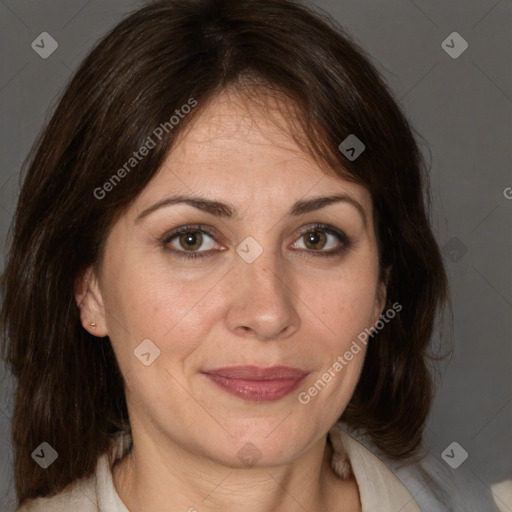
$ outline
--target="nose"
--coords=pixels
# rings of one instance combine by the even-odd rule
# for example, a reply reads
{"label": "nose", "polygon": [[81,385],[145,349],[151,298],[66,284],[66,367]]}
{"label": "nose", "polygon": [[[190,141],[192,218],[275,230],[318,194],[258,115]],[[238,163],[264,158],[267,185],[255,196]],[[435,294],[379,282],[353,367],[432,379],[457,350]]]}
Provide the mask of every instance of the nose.
{"label": "nose", "polygon": [[298,302],[298,298],[294,291],[295,287],[291,275],[284,267],[284,263],[273,251],[265,250],[253,263],[248,263],[241,258],[236,261],[234,271],[230,272],[232,293],[227,316],[228,329],[239,336],[252,337],[259,340],[268,341],[287,338],[300,328],[300,319],[296,306]]}

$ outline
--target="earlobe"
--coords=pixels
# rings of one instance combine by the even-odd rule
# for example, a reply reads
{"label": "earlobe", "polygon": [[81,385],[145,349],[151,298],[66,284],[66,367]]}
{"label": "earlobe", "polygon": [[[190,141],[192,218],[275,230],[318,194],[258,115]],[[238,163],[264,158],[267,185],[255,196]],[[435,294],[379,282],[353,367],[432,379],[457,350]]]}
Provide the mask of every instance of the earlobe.
{"label": "earlobe", "polygon": [[81,323],[85,330],[97,337],[104,337],[108,335],[105,319],[105,311],[102,297],[97,278],[95,273],[93,267],[89,267],[76,278],[75,283],[75,300],[80,312]]}

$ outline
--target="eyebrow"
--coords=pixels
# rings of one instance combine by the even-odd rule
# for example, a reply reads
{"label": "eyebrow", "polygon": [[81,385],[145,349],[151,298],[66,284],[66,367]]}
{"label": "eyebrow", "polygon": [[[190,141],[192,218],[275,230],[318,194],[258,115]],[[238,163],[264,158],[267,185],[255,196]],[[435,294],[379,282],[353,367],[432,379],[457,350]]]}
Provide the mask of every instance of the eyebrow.
{"label": "eyebrow", "polygon": [[[236,219],[238,215],[236,209],[233,205],[200,197],[179,195],[169,197],[157,202],[139,214],[135,220],[138,222],[148,215],[161,208],[176,204],[186,204],[215,216],[225,218]],[[363,220],[365,228],[367,227],[367,220],[365,210],[361,204],[352,197],[346,194],[336,194],[334,195],[324,196],[300,200],[295,203],[287,214],[288,217],[294,217],[306,214],[310,212],[315,211],[335,203],[343,202],[352,206],[359,212]]]}

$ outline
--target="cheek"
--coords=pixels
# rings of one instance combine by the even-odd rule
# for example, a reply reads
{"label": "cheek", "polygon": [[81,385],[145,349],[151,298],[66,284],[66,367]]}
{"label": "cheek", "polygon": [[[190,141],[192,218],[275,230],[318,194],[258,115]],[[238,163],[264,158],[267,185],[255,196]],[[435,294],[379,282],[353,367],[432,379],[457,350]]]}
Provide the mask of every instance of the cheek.
{"label": "cheek", "polygon": [[327,338],[334,347],[342,348],[344,344],[372,324],[376,298],[376,276],[372,276],[372,272],[369,268],[366,275],[360,278],[361,274],[355,274],[350,277],[349,272],[313,283],[304,277],[303,281],[304,285],[299,295],[302,301],[310,312],[312,320],[316,322],[322,331],[326,330]]}
{"label": "cheek", "polygon": [[219,312],[217,306],[219,297],[215,292],[215,284],[219,278],[186,279],[170,269],[149,268],[144,265],[137,266],[119,262],[121,266],[116,277],[105,287],[109,290],[108,301],[113,307],[109,328],[109,332],[120,356],[126,360],[128,368],[139,363],[133,360],[133,350],[145,339],[150,339],[158,348],[166,367],[177,364],[198,347],[206,335]]}

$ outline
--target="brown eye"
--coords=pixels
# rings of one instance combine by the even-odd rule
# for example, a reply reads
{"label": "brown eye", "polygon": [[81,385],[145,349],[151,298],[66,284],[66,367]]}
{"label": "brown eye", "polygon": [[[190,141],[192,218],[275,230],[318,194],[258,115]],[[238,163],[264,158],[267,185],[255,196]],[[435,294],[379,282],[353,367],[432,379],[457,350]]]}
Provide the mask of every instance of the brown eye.
{"label": "brown eye", "polygon": [[326,235],[320,231],[312,231],[303,235],[304,240],[306,245],[308,249],[315,249],[313,250],[323,249],[326,243],[327,239]]}
{"label": "brown eye", "polygon": [[163,237],[160,241],[164,247],[175,254],[188,257],[201,257],[211,254],[210,249],[214,249],[216,245],[213,236],[205,229],[192,226],[184,226]]}
{"label": "brown eye", "polygon": [[300,234],[300,236],[292,246],[295,249],[300,249],[306,254],[308,253],[314,256],[334,256],[343,252],[347,249],[352,246],[351,239],[343,232],[328,225],[318,224],[306,228]]}
{"label": "brown eye", "polygon": [[182,248],[193,251],[197,249],[201,246],[203,239],[202,234],[198,231],[188,231],[190,232],[183,233],[179,235],[179,242]]}

